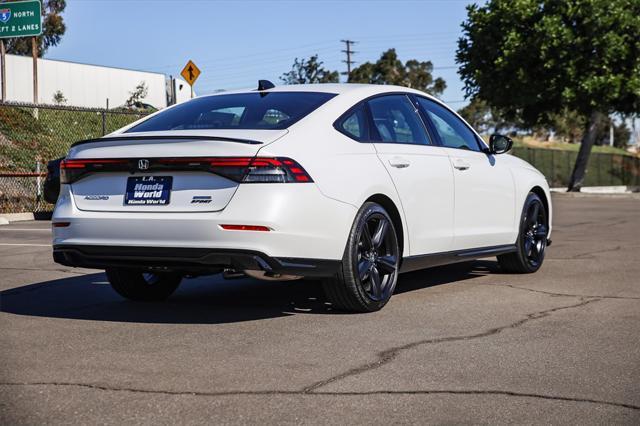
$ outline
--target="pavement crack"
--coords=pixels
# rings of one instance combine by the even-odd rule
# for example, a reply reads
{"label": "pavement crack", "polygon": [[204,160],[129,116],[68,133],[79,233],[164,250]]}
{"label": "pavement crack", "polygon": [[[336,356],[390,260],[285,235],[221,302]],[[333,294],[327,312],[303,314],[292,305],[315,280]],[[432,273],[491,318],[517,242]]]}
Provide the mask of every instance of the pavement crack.
{"label": "pavement crack", "polygon": [[421,340],[398,346],[377,353],[377,360],[363,364],[331,377],[314,383],[304,388],[301,392],[308,393],[315,393],[316,390],[325,386],[378,368],[391,362],[397,358],[400,353],[420,346],[460,341],[472,340],[492,336],[500,333],[505,330],[518,328],[531,321],[546,317],[558,311],[583,307],[591,303],[602,300],[598,298],[582,298],[579,303],[552,308],[528,314],[522,319],[506,325],[489,329],[479,333],[469,335],[441,337]]}
{"label": "pavement crack", "polygon": [[342,392],[313,392],[312,395],[496,395],[516,397],[535,398],[556,401],[562,401],[579,402],[599,404],[626,408],[634,410],[640,410],[640,405],[593,399],[589,398],[571,397],[533,393],[498,390],[470,390],[458,389],[454,390],[438,389],[430,390],[386,391]]}
{"label": "pavement crack", "polygon": [[58,272],[70,274],[75,275],[87,275],[87,273],[85,272],[78,272],[70,270],[64,269],[56,269],[34,268],[28,268],[6,267],[0,267],[0,270],[10,270],[27,271],[50,272]]}
{"label": "pavement crack", "polygon": [[584,260],[595,259],[594,255],[603,253],[614,252],[622,250],[622,246],[619,245],[614,247],[606,249],[595,250],[576,254],[565,258],[559,257],[554,259],[565,260]]}
{"label": "pavement crack", "polygon": [[302,394],[301,391],[268,390],[260,391],[222,391],[216,392],[160,390],[140,388],[111,386],[98,384],[69,382],[0,382],[0,386],[44,386],[67,387],[78,387],[90,389],[106,391],[125,392],[165,395],[205,396],[222,396],[245,395],[273,395]]}
{"label": "pavement crack", "polygon": [[81,272],[75,272],[67,269],[57,268],[34,268],[14,267],[0,267],[0,270],[9,270],[30,271],[31,271],[54,272],[52,271],[61,272],[65,272],[69,273],[82,274]]}
{"label": "pavement crack", "polygon": [[480,389],[437,389],[415,390],[390,390],[368,391],[348,391],[338,392],[318,391],[309,393],[302,390],[222,391],[215,392],[197,391],[181,391],[161,390],[127,387],[120,387],[86,383],[62,382],[0,382],[0,386],[35,386],[74,387],[104,391],[125,392],[173,396],[190,396],[213,397],[238,396],[286,396],[290,395],[299,396],[360,396],[383,395],[409,396],[414,395],[482,395],[532,398],[553,401],[562,401],[597,404],[636,410],[640,410],[640,405],[589,398],[574,397],[502,390]]}
{"label": "pavement crack", "polygon": [[513,289],[527,291],[531,292],[544,294],[556,297],[569,297],[586,298],[609,299],[619,299],[636,300],[640,300],[640,297],[626,296],[600,295],[591,295],[577,294],[559,293],[534,289],[506,284],[482,284],[484,285],[502,287],[508,287]]}

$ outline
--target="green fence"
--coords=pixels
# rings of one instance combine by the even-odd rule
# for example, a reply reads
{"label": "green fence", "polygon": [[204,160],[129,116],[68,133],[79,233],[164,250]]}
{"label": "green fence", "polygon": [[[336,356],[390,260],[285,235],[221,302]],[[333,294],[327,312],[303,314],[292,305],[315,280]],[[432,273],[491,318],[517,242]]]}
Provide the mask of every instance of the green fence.
{"label": "green fence", "polygon": [[8,103],[0,103],[0,213],[49,211],[54,207],[42,200],[42,187],[46,170],[46,162],[64,156],[72,143],[81,140],[100,137],[143,117],[146,113],[84,108]]}
{"label": "green fence", "polygon": [[[617,186],[621,185],[632,186],[640,186],[640,158],[631,156],[609,154],[591,153],[583,186]],[[570,151],[516,147],[510,152],[515,156],[520,157],[534,166],[544,174],[552,187],[567,187],[577,156],[577,152]]]}

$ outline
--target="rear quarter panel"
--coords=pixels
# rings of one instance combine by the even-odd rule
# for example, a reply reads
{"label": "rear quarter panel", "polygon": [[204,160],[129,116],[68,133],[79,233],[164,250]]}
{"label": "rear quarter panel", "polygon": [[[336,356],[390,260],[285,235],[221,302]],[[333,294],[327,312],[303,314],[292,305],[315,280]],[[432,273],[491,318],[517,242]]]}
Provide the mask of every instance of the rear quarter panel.
{"label": "rear quarter panel", "polygon": [[[373,144],[358,142],[340,133],[333,127],[333,123],[348,109],[368,94],[368,90],[361,94],[348,93],[338,96],[315,111],[303,120],[293,125],[286,136],[262,148],[258,155],[263,156],[284,156],[291,157],[302,165],[315,182],[322,194],[330,198],[353,206],[358,210],[367,199],[376,194],[382,194],[392,200],[402,216],[405,253],[408,253],[409,245],[403,210],[396,190],[390,177],[378,158]],[[351,227],[339,230],[347,235]],[[353,223],[354,215],[348,223]]]}

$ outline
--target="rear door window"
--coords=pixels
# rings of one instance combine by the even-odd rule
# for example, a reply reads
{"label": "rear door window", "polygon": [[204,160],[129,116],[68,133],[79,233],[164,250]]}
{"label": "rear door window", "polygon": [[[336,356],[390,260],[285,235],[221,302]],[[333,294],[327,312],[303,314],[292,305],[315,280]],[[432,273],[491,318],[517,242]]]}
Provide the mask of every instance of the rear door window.
{"label": "rear door window", "polygon": [[421,119],[409,99],[404,95],[387,95],[370,99],[368,102],[373,121],[373,125],[376,135],[372,135],[372,138],[379,142],[390,143],[401,143],[427,145],[430,143],[428,135]]}
{"label": "rear door window", "polygon": [[369,139],[368,122],[366,109],[364,104],[360,104],[354,108],[342,119],[337,123],[336,127],[339,131],[356,140],[361,141],[365,141]]}

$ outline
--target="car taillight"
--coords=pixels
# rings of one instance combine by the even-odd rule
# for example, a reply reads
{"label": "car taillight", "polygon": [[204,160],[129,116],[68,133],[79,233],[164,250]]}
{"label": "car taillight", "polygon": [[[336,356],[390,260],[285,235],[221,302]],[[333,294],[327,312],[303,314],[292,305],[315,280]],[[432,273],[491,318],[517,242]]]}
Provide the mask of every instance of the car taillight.
{"label": "car taillight", "polygon": [[258,158],[252,160],[242,181],[246,183],[291,183],[312,182],[311,178],[303,168],[298,163],[291,159],[287,158]]}
{"label": "car taillight", "polygon": [[313,181],[304,168],[295,161],[289,158],[279,157],[177,157],[173,158],[148,158],[147,167],[143,170],[135,169],[138,163],[137,159],[68,159],[61,162],[60,167],[60,175],[61,183],[69,184],[74,182],[86,175],[97,172],[112,172],[123,171],[145,173],[156,172],[189,171],[201,171],[217,174],[239,183],[305,183]]}
{"label": "car taillight", "polygon": [[314,182],[306,171],[296,162],[292,159],[279,157],[275,158],[259,157],[220,157],[220,158],[210,158],[210,166],[212,172],[241,183],[297,183]]}
{"label": "car taillight", "polygon": [[128,170],[128,159],[65,159],[60,164],[60,179],[61,183],[66,184],[72,183],[87,174],[102,171],[123,171]]}

